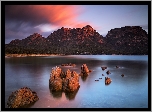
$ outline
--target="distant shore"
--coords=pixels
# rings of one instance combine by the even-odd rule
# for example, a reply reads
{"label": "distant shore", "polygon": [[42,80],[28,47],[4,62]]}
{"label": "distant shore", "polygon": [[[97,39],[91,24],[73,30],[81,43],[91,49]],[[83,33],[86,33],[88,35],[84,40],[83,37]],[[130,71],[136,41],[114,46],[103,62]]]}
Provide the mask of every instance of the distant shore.
{"label": "distant shore", "polygon": [[35,56],[64,56],[64,54],[5,54],[5,58],[10,57],[22,57]]}
{"label": "distant shore", "polygon": [[[31,57],[34,56],[32,57],[37,56],[65,56],[67,54],[5,54],[5,58],[14,57]],[[113,55],[124,55],[122,54],[110,54]],[[106,54],[101,54],[104,55],[108,55]],[[147,55],[145,54],[140,54],[143,55]],[[131,55],[131,54],[130,53],[130,55]]]}

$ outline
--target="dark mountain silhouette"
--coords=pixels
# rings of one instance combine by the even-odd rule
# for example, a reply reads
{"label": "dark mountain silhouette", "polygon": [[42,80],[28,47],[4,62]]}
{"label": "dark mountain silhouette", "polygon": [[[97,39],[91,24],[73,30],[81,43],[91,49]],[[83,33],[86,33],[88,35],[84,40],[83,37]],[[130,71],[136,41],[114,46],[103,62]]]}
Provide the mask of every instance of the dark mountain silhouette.
{"label": "dark mountain silhouette", "polygon": [[82,28],[72,28],[74,29],[69,28],[65,28],[63,27],[52,33],[46,38],[42,37],[42,35],[35,33],[24,39],[20,40],[16,39],[11,41],[10,43],[5,45],[5,53],[11,54],[15,53],[22,54],[20,53],[35,54],[39,53],[42,54],[67,54],[71,55],[84,54],[148,54],[148,35],[145,30],[138,26],[128,26],[120,28],[111,29],[106,36],[107,37],[104,37],[97,32],[89,25],[86,26]]}
{"label": "dark mountain silhouette", "polygon": [[146,31],[144,30],[139,26],[124,26],[126,27],[117,28],[110,30],[106,36],[106,43],[110,48],[110,46],[114,49],[116,54],[148,54],[148,35]]}

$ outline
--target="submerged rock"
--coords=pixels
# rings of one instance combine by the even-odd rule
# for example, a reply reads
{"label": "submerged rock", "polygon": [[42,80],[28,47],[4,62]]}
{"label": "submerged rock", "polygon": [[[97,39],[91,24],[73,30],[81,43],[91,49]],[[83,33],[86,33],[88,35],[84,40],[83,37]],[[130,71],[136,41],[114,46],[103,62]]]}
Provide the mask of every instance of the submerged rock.
{"label": "submerged rock", "polygon": [[61,66],[70,66],[75,67],[77,65],[75,64],[69,63],[67,64],[61,64]]}
{"label": "submerged rock", "polygon": [[57,67],[55,68],[53,68],[50,76],[49,83],[50,90],[55,91],[66,91],[71,92],[75,91],[80,87],[79,80],[79,75],[74,71],[71,72],[69,69],[65,72],[62,71],[61,68]]}
{"label": "submerged rock", "polygon": [[32,103],[36,102],[38,99],[39,101],[39,99],[36,92],[31,90],[30,88],[24,87],[20,89],[15,91],[16,92],[12,92],[12,93],[9,97],[7,103],[8,108],[19,108],[30,105]]}
{"label": "submerged rock", "polygon": [[100,81],[97,79],[95,79],[95,81]]}

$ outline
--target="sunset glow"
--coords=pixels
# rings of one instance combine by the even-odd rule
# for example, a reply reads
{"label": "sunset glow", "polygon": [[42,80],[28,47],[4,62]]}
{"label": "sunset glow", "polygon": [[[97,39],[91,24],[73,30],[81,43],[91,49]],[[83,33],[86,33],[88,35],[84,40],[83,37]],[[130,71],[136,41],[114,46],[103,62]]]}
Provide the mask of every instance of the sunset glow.
{"label": "sunset glow", "polygon": [[108,32],[109,31],[114,28],[118,28],[126,26],[140,26],[145,30],[148,32],[148,6],[146,5],[6,5],[5,8],[5,39],[5,43],[9,43],[11,40],[16,39],[22,39],[36,32],[37,33],[42,33],[40,34],[47,38],[47,36],[51,34],[54,31],[61,28],[61,27],[70,28],[81,28],[87,25],[91,26],[98,32],[102,35],[105,36]]}

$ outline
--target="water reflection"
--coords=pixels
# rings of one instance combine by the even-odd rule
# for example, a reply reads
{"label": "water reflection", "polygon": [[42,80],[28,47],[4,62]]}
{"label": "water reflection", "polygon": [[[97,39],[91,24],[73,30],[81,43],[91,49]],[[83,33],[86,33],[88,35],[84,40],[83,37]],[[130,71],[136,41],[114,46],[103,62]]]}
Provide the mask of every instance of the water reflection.
{"label": "water reflection", "polygon": [[66,98],[69,100],[74,100],[77,93],[79,89],[75,90],[77,91],[72,92],[68,92],[56,91],[51,91],[51,90],[50,88],[50,92],[53,97],[58,99],[62,97],[62,93],[65,93]]}
{"label": "water reflection", "polygon": [[27,105],[25,105],[23,106],[18,108],[29,108],[33,106],[36,102],[33,102]]}
{"label": "water reflection", "polygon": [[50,91],[51,95],[55,98],[61,98],[62,96],[62,91],[52,91],[50,88]]}
{"label": "water reflection", "polygon": [[88,76],[83,76],[82,74],[81,78],[83,82],[84,81],[85,82]]}
{"label": "water reflection", "polygon": [[71,92],[65,92],[65,95],[68,100],[74,100],[77,93],[79,89],[75,90],[77,91]]}

